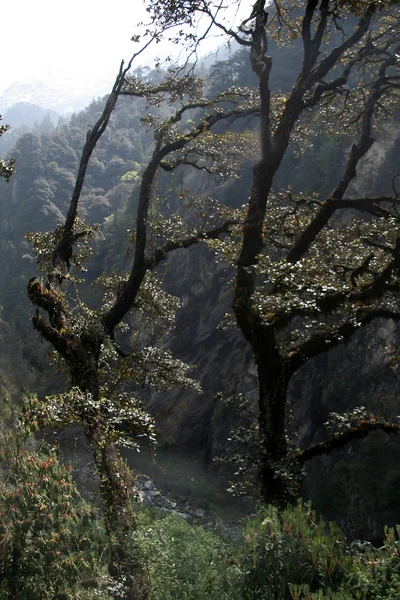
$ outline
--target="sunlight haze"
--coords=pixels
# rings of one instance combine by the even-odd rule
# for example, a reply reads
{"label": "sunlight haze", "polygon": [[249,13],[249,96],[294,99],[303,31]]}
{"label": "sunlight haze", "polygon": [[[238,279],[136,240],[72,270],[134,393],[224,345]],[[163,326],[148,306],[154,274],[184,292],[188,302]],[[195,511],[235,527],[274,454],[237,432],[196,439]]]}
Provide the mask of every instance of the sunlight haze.
{"label": "sunlight haze", "polygon": [[22,81],[27,78],[56,75],[74,79],[86,76],[89,80],[103,78],[112,81],[122,58],[128,59],[138,46],[130,40],[136,29],[136,23],[146,16],[142,0],[115,0],[111,3],[103,0],[71,0],[66,4],[47,0],[39,0],[33,4],[30,0],[21,0],[7,7],[7,25],[2,30],[1,48],[3,58],[0,85],[0,93],[15,81]]}
{"label": "sunlight haze", "polygon": [[[21,0],[7,7],[7,25],[3,27],[0,45],[3,57],[0,84],[0,95],[11,84],[34,78],[56,78],[65,80],[80,87],[85,83],[93,87],[111,85],[122,59],[128,60],[141,46],[131,41],[132,36],[139,32],[137,24],[147,18],[144,0],[115,0],[111,3],[101,0],[71,0],[67,3],[60,3],[49,0],[39,0],[33,4],[30,0]],[[151,64],[155,57],[163,59],[168,53],[176,60],[182,59],[182,50],[167,43],[152,45],[151,49],[139,57],[135,65]],[[201,48],[201,54],[206,54],[221,44],[221,36],[211,34]],[[235,2],[227,12],[233,22],[238,16]]]}

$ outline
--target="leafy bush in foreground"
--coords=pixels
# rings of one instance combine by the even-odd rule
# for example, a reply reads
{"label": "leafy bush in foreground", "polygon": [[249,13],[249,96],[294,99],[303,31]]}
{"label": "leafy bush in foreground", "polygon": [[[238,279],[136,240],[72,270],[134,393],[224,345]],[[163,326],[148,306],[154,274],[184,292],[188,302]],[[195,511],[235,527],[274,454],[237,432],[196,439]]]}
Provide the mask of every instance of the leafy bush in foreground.
{"label": "leafy bush in foreground", "polygon": [[235,597],[226,577],[229,557],[228,545],[214,533],[205,530],[200,526],[191,525],[177,515],[172,513],[162,518],[155,518],[149,511],[143,511],[139,516],[139,525],[138,540],[148,572],[151,592],[150,600],[230,600]]}
{"label": "leafy bush in foreground", "polygon": [[[132,550],[143,566],[148,582],[150,600],[393,600],[400,597],[400,529],[385,529],[384,545],[378,549],[367,543],[354,542],[349,547],[343,534],[335,524],[327,525],[317,518],[309,505],[300,503],[281,512],[271,506],[247,522],[240,548],[235,548],[214,533],[189,524],[177,514],[171,513],[160,518],[146,509],[136,513],[137,529],[131,541]],[[95,510],[80,498],[67,467],[60,464],[54,452],[48,448],[39,452],[18,451],[0,482],[0,600],[57,600],[107,598],[110,590],[114,597],[122,582],[110,580],[102,569],[102,554],[107,545],[101,523]]]}
{"label": "leafy bush in foreground", "polygon": [[48,598],[52,600],[85,599],[108,595],[100,593],[100,560],[102,549],[106,545],[96,511],[82,500],[77,491],[69,469],[60,463],[52,450],[44,449],[39,453],[22,450],[12,459],[8,469],[0,482],[0,600],[42,600]]}
{"label": "leafy bush in foreground", "polygon": [[392,529],[385,529],[384,547],[377,549],[367,543],[354,543],[348,546],[341,530],[334,524],[327,525],[317,518],[309,505],[300,503],[295,507],[289,507],[281,513],[271,506],[247,523],[242,545],[235,560],[234,575],[237,581],[236,588],[241,590],[237,597],[246,600],[393,600],[400,596],[400,526],[396,532]]}

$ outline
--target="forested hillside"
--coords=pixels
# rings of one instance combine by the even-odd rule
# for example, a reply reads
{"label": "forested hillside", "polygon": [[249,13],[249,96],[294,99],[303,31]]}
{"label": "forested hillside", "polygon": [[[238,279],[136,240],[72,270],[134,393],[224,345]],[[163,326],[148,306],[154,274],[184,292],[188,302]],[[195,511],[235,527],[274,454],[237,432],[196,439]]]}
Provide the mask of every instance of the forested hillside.
{"label": "forested hillside", "polygon": [[[55,124],[48,118],[20,136],[11,152],[17,169],[9,181],[0,181],[1,335],[0,394],[5,400],[0,414],[7,428],[20,419],[14,411],[33,393],[38,400],[23,403],[23,413],[40,430],[44,424],[74,426],[55,435],[61,440],[61,454],[75,461],[75,478],[84,492],[100,489],[105,528],[92,528],[91,507],[81,504],[69,472],[44,453],[40,460],[51,481],[64,481],[74,507],[74,526],[65,544],[74,548],[73,561],[89,590],[104,565],[87,558],[78,536],[93,538],[93,546],[109,543],[109,573],[114,583],[133,575],[135,591],[122,597],[107,579],[102,597],[162,598],[162,572],[174,598],[255,598],[264,589],[255,562],[281,573],[269,598],[350,598],[343,573],[365,569],[361,551],[352,566],[338,559],[334,577],[286,582],[278,554],[260,551],[260,522],[251,521],[234,573],[227,548],[211,534],[192,533],[172,515],[163,525],[152,523],[153,516],[128,516],[127,471],[114,451],[114,440],[128,446],[123,455],[142,476],[153,472],[155,483],[173,502],[208,515],[229,504],[228,480],[235,480],[234,491],[244,493],[248,503],[234,505],[236,511],[253,506],[251,498],[268,500],[270,482],[277,486],[271,501],[281,508],[298,496],[310,501],[321,516],[339,524],[349,538],[382,543],[384,525],[394,527],[399,520],[400,448],[397,434],[400,405],[398,366],[398,215],[397,211],[400,135],[395,119],[398,114],[398,37],[389,19],[398,20],[397,4],[370,26],[385,33],[368,37],[379,59],[370,63],[360,37],[327,75],[310,84],[296,111],[321,106],[321,110],[301,119],[279,161],[275,160],[265,217],[257,231],[260,207],[251,216],[257,185],[258,155],[278,152],[277,136],[267,149],[256,138],[265,125],[262,82],[271,60],[268,94],[278,99],[271,110],[271,131],[284,134],[286,112],[301,85],[308,59],[311,77],[332,54],[373,19],[364,6],[338,9],[345,28],[327,34],[323,51],[307,54],[307,19],[315,20],[313,45],[326,18],[324,3],[308,3],[301,36],[294,28],[287,43],[272,32],[267,49],[263,36],[267,33],[263,1],[239,32],[250,43],[237,46],[210,66],[196,65],[205,78],[204,85],[193,72],[173,76],[161,67],[120,72],[111,96],[94,101],[85,110]],[[180,583],[180,575],[163,573],[153,556],[181,565],[160,542],[164,535],[175,535],[202,549],[196,559],[203,570],[215,560],[227,563],[228,580],[208,570],[199,577],[214,582],[212,590]],[[285,538],[287,564],[291,559],[291,523],[296,522],[306,548],[312,526],[319,531],[320,557],[335,538],[346,556],[346,542],[334,528],[324,542],[325,530],[308,508],[300,506],[280,516],[268,508],[266,536]],[[269,405],[275,407],[281,389],[288,407],[283,410],[284,436],[273,443],[286,449],[274,456],[271,440],[280,426],[277,419],[266,438],[261,358],[283,369]],[[390,103],[376,110],[368,142],[363,141],[367,102],[383,76],[392,85]],[[92,151],[69,238],[65,233],[83,148]],[[154,425],[164,471],[137,459],[137,443],[147,451]],[[34,459],[16,461],[11,483],[17,491],[22,471],[30,487]],[[137,536],[127,552],[118,536],[112,538],[113,524],[130,531],[133,523]],[[97,402],[88,371],[94,356],[105,395]],[[361,578],[359,598],[390,598],[397,588],[362,592]],[[333,197],[346,208],[325,219],[324,212]],[[165,470],[176,462],[194,484],[179,481],[179,466],[170,478]],[[382,554],[398,547],[394,533],[389,533]],[[91,403],[103,420],[98,431],[87,406]],[[332,218],[324,238],[311,229]],[[338,589],[344,596],[306,595]],[[59,515],[55,524],[64,531],[66,515]],[[154,595],[141,595],[151,578]],[[151,537],[152,528],[163,527],[160,539]],[[150,571],[137,559],[139,546]],[[362,81],[363,67],[376,76]],[[290,360],[296,365],[282,384]],[[117,481],[109,463],[118,464]],[[347,79],[336,84],[343,68]],[[116,105],[106,112],[114,93]],[[82,456],[73,458],[73,446]]]}

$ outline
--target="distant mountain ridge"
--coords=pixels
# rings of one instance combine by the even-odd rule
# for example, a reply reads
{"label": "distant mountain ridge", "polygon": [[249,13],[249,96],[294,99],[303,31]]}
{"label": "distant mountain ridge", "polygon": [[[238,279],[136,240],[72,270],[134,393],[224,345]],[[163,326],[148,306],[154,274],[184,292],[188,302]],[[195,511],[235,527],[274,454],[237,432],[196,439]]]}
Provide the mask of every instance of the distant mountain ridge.
{"label": "distant mountain ridge", "polygon": [[44,109],[51,109],[62,115],[75,112],[84,108],[95,98],[103,96],[110,91],[111,84],[106,82],[110,80],[108,76],[93,78],[81,77],[73,80],[66,76],[60,75],[50,76],[34,77],[21,81],[16,81],[7,88],[0,97],[0,113],[4,114],[12,105],[22,102],[35,104]]}
{"label": "distant mountain ridge", "polygon": [[51,109],[45,109],[37,105],[30,102],[18,102],[12,106],[2,114],[4,120],[11,128],[5,135],[0,138],[0,155],[4,156],[11,152],[20,137],[24,134],[30,131],[34,131],[38,133],[49,133],[55,126],[59,122],[60,116],[57,112]]}
{"label": "distant mountain ridge", "polygon": [[9,124],[12,128],[24,126],[31,127],[35,124],[40,124],[45,119],[50,120],[48,121],[56,126],[60,115],[55,111],[51,109],[44,109],[36,104],[23,102],[18,102],[6,110],[3,115],[5,123]]}

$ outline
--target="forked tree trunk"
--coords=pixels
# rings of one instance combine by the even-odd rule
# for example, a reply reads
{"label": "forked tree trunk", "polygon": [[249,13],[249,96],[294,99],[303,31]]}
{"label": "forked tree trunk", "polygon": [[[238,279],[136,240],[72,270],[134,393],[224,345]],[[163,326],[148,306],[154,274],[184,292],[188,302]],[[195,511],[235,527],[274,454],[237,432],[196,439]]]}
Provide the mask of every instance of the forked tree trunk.
{"label": "forked tree trunk", "polygon": [[[103,415],[99,410],[89,405],[83,408],[82,419],[85,431],[92,453],[99,480],[99,488],[106,531],[110,544],[111,558],[109,566],[109,573],[117,583],[124,584],[125,595],[121,597],[121,589],[115,597],[130,600],[146,600],[148,596],[148,586],[146,572],[141,563],[133,536],[136,529],[135,517],[133,508],[134,484],[131,471],[119,452],[108,426],[107,415]],[[98,336],[88,333],[81,337],[81,346],[76,348],[76,360],[70,366],[73,385],[78,387],[97,407],[100,399],[100,384],[98,372],[98,364],[102,340]]]}

